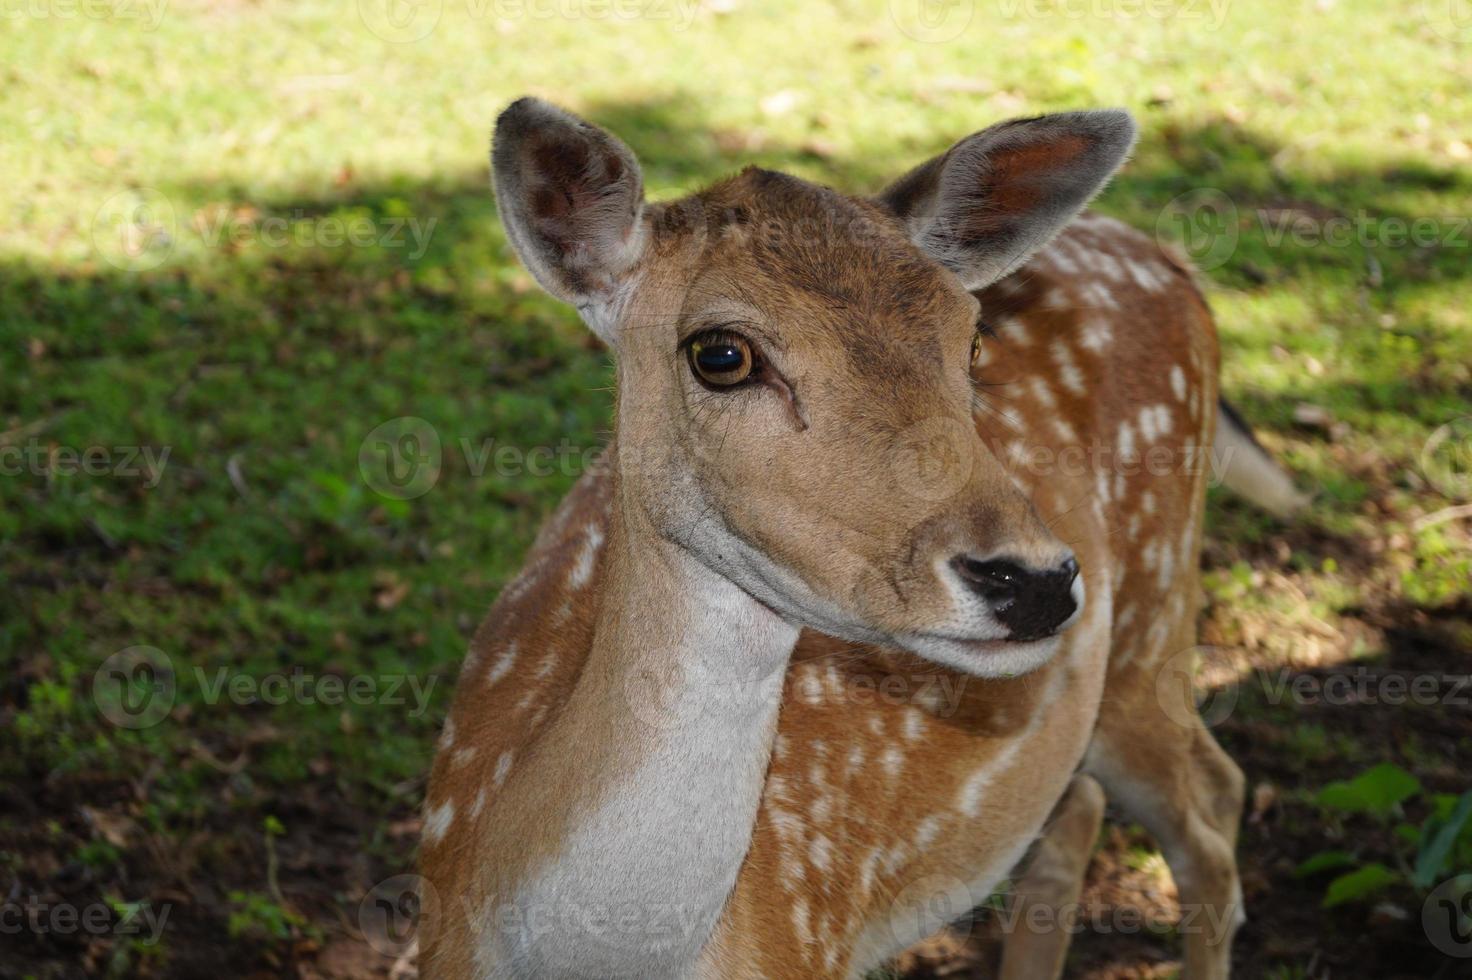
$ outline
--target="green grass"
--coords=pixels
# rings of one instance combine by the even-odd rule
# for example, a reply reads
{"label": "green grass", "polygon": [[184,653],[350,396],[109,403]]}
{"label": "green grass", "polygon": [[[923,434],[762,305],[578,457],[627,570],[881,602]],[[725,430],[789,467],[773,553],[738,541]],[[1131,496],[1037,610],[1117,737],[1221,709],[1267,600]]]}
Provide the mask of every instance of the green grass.
{"label": "green grass", "polygon": [[[1230,0],[1218,25],[1203,2],[1162,20],[1129,3],[975,2],[965,34],[939,44],[911,40],[895,26],[910,1],[789,5],[766,0],[702,7],[645,3],[671,16],[630,21],[499,15],[495,4],[451,1],[425,39],[393,44],[373,35],[352,3],[182,0],[147,19],[25,15],[5,22],[0,59],[0,446],[33,451],[107,449],[110,473],[62,473],[26,463],[0,477],[0,663],[15,687],[4,715],[20,738],[7,772],[151,774],[145,821],[178,836],[205,821],[225,783],[233,806],[254,813],[323,770],[373,814],[414,800],[468,635],[579,468],[543,474],[479,465],[485,446],[594,448],[603,439],[611,402],[609,361],[569,310],[540,295],[507,249],[487,187],[487,134],[501,105],[527,91],[564,103],[619,133],[643,159],[650,195],[665,198],[754,162],[866,191],[966,133],[1007,116],[1098,105],[1126,105],[1143,123],[1138,155],[1097,206],[1147,230],[1176,227],[1168,205],[1185,192],[1215,188],[1235,207],[1235,248],[1203,246],[1223,340],[1225,388],[1321,499],[1311,524],[1338,541],[1390,543],[1376,566],[1328,569],[1296,544],[1290,565],[1309,571],[1313,616],[1330,619],[1376,595],[1431,606],[1466,600],[1471,569],[1465,522],[1413,530],[1414,517],[1459,502],[1456,481],[1427,481],[1420,452],[1437,427],[1472,413],[1472,226],[1472,37],[1448,38],[1413,5],[1351,0],[1319,5]],[[211,704],[200,684],[220,671],[256,679],[289,672],[432,683],[426,704]],[[107,657],[142,644],[172,661],[179,702],[168,720],[137,732],[106,723],[91,698],[93,675]],[[443,468],[432,490],[407,501],[375,492],[359,469],[360,448],[376,426],[403,415],[426,419],[443,446]],[[1278,221],[1293,213],[1365,221],[1364,240],[1333,244],[1278,239]],[[1212,535],[1232,552],[1278,533],[1268,519],[1215,497]],[[1291,423],[1295,403],[1322,405],[1342,427],[1332,442]],[[1386,221],[1430,220],[1437,242],[1396,246]],[[157,471],[115,472],[131,446],[169,455]],[[1298,602],[1246,585],[1237,596],[1271,614]],[[1305,729],[1294,751],[1313,757],[1322,747]],[[336,241],[352,227],[367,229],[372,245]],[[138,255],[118,247],[131,222]]]}

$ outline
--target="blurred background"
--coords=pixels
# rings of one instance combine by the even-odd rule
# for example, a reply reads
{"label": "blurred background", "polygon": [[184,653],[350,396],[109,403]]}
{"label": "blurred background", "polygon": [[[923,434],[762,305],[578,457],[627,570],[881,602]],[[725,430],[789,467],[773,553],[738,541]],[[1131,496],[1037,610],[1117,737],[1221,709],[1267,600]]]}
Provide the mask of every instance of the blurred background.
{"label": "blurred background", "polygon": [[[618,133],[641,156],[651,197],[667,199],[752,163],[867,192],[965,134],[1009,116],[1111,104],[1130,108],[1143,126],[1139,151],[1095,207],[1186,249],[1202,269],[1224,344],[1224,390],[1317,499],[1310,514],[1287,526],[1213,493],[1206,555],[1202,711],[1250,779],[1240,852],[1249,919],[1236,947],[1242,977],[1472,976],[1472,924],[1459,916],[1472,876],[1472,511],[1472,6],[1465,0],[842,0],[802,5],[732,0],[0,0],[0,973],[0,977],[413,977],[412,926],[387,896],[412,872],[428,760],[468,638],[546,515],[602,445],[612,404],[610,358],[568,309],[541,295],[507,248],[488,188],[488,133],[500,107],[524,92],[555,100]],[[1089,876],[1070,977],[1171,977],[1177,969],[1175,890],[1155,843],[1136,826],[1108,826]],[[901,976],[986,976],[990,946],[984,909],[894,964]]]}

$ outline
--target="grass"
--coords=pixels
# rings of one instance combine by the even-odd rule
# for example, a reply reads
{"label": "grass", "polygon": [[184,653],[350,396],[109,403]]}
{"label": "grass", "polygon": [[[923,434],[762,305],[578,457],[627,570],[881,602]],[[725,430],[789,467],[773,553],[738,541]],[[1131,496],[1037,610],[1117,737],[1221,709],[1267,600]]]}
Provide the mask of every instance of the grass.
{"label": "grass", "polygon": [[[964,3],[965,33],[933,43],[959,22],[924,30],[905,0],[886,3],[644,2],[642,18],[599,19],[596,8],[448,1],[423,39],[394,43],[379,3],[204,0],[82,8],[37,0],[0,32],[0,214],[0,591],[1,722],[15,734],[0,771],[10,785],[144,787],[107,803],[134,824],[119,847],[85,852],[90,875],[133,861],[144,838],[168,846],[280,818],[283,853],[310,851],[320,792],[354,813],[352,843],[386,872],[406,868],[413,836],[392,829],[413,810],[466,638],[608,423],[610,363],[569,310],[540,295],[507,249],[487,187],[486,138],[498,108],[526,91],[563,103],[619,133],[643,159],[650,194],[666,198],[752,162],[867,191],[964,134],[1006,116],[1093,105],[1127,105],[1143,123],[1138,155],[1097,206],[1144,229],[1184,232],[1208,272],[1224,345],[1225,388],[1320,500],[1299,537],[1223,498],[1212,507],[1211,630],[1287,663],[1327,657],[1353,644],[1315,637],[1310,619],[1337,631],[1365,607],[1466,608],[1472,569],[1466,522],[1414,523],[1467,495],[1472,421],[1453,429],[1428,466],[1423,451],[1439,428],[1472,414],[1472,225],[1472,38],[1407,6],[1364,0],[1283,5],[1256,0],[1175,4],[1170,18],[1122,1]],[[93,676],[112,655],[141,645],[170,670],[176,702],[168,718],[140,730],[109,724],[93,698]],[[443,465],[423,495],[384,494],[370,433],[405,415],[439,440]],[[273,909],[257,833],[191,852],[182,876],[248,859],[239,882],[254,921]],[[27,877],[26,819],[3,817],[6,865]],[[98,832],[68,807],[56,835],[74,851]],[[1285,747],[1311,761],[1338,743],[1304,727]],[[324,678],[368,678],[367,697],[330,699]],[[1300,402],[1326,410],[1333,435],[1293,422]],[[297,677],[313,694],[273,703],[269,691]],[[1420,244],[1400,243],[1396,224],[1422,229]],[[244,694],[212,693],[222,677]]]}

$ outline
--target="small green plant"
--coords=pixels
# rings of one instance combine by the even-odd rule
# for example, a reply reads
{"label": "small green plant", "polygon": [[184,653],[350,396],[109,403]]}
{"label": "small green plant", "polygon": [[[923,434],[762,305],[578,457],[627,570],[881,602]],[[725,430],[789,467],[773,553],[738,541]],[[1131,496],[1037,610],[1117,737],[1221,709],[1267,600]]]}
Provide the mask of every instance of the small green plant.
{"label": "small green plant", "polygon": [[1366,898],[1395,884],[1405,884],[1422,894],[1453,874],[1472,870],[1472,790],[1461,795],[1439,794],[1429,795],[1430,813],[1419,826],[1404,819],[1404,804],[1424,792],[1416,777],[1395,764],[1383,763],[1350,780],[1330,783],[1316,797],[1317,804],[1336,820],[1349,816],[1367,816],[1390,829],[1392,846],[1389,864],[1346,850],[1323,850],[1304,861],[1296,871],[1300,878],[1335,870],[1341,873],[1328,882],[1322,904],[1327,908]]}
{"label": "small green plant", "polygon": [[237,891],[229,892],[230,911],[227,926],[231,938],[268,938],[282,940],[291,938],[295,930],[305,925],[305,919],[266,895],[254,892]]}
{"label": "small green plant", "polygon": [[124,853],[117,847],[104,839],[96,839],[88,842],[79,847],[76,853],[76,860],[82,864],[94,870],[106,871],[121,862]]}

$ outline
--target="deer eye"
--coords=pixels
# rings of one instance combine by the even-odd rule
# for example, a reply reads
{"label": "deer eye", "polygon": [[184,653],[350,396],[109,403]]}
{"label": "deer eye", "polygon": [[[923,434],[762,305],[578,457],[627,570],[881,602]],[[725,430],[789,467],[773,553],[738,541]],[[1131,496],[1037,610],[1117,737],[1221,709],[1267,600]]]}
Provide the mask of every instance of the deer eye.
{"label": "deer eye", "polygon": [[983,329],[978,329],[973,338],[970,354],[970,365],[973,369],[978,366],[983,354],[984,334]]}
{"label": "deer eye", "polygon": [[751,343],[739,335],[722,331],[712,331],[697,336],[688,344],[688,358],[692,372],[702,383],[713,388],[729,388],[745,382],[752,376],[757,361]]}

